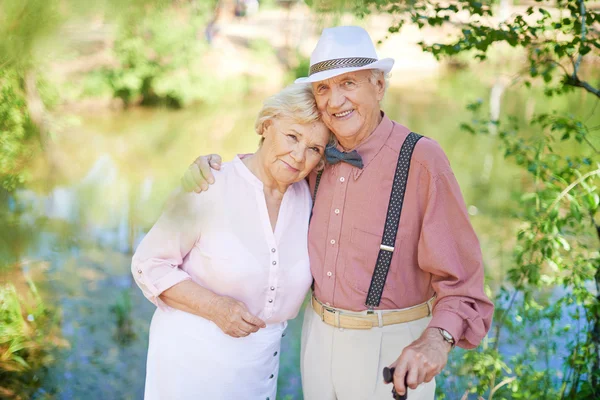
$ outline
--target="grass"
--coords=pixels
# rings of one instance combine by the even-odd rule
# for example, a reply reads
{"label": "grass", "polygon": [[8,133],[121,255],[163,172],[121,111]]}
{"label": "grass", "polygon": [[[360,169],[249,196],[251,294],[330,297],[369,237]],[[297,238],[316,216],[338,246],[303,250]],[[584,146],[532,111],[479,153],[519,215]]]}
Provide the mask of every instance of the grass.
{"label": "grass", "polygon": [[13,399],[30,399],[37,392],[41,385],[41,379],[48,367],[53,364],[55,351],[68,345],[60,336],[60,326],[58,315],[45,306],[33,282],[29,281],[29,285],[26,299],[20,295],[12,284],[6,284],[0,287],[0,398]]}

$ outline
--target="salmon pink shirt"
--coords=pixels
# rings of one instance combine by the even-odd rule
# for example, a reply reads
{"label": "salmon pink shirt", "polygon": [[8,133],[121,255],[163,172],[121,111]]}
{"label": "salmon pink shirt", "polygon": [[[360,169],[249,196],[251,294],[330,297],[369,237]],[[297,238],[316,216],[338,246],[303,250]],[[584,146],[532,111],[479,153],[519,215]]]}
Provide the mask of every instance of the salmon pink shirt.
{"label": "salmon pink shirt", "polygon": [[[446,329],[462,348],[476,347],[490,328],[494,306],[484,293],[484,273],[480,245],[471,224],[460,189],[446,156],[436,141],[425,137],[418,142],[414,150],[394,252],[379,309],[400,309],[420,304],[437,295],[430,326]],[[309,252],[316,296],[322,303],[348,310],[363,311],[380,247],[395,170],[400,149],[410,130],[384,116],[381,123],[371,135],[356,148],[363,160],[364,168],[360,169],[344,162],[327,166],[322,176],[315,202],[309,233]],[[314,191],[316,174],[310,175],[311,191]]]}
{"label": "salmon pink shirt", "polygon": [[310,272],[307,244],[308,224],[311,206],[311,198],[307,183],[303,180],[288,187],[282,200],[275,229],[272,229],[265,200],[262,182],[236,157],[231,163],[224,163],[220,171],[214,171],[215,183],[208,192],[201,193],[179,194],[169,201],[162,215],[137,248],[132,263],[132,272],[136,282],[148,299],[163,310],[170,309],[159,297],[162,292],[178,283],[189,279],[218,294],[228,296],[243,302],[251,313],[270,324],[284,322],[296,316],[312,280]]}

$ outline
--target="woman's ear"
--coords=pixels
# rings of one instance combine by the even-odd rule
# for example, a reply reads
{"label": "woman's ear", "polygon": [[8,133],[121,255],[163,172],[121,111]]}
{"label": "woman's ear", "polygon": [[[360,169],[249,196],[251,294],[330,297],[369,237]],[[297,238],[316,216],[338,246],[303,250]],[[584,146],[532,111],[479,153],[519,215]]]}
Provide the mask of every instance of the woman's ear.
{"label": "woman's ear", "polygon": [[268,119],[264,121],[263,126],[263,134],[267,129],[273,125],[273,121],[270,119]]}

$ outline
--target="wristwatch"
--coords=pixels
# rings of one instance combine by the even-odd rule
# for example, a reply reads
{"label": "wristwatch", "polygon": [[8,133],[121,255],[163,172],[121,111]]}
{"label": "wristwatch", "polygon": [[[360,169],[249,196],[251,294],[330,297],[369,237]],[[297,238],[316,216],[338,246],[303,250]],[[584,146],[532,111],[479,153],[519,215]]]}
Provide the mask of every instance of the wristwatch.
{"label": "wristwatch", "polygon": [[453,349],[456,343],[452,335],[447,331],[441,328],[438,328],[439,331],[445,341],[451,344],[451,345]]}

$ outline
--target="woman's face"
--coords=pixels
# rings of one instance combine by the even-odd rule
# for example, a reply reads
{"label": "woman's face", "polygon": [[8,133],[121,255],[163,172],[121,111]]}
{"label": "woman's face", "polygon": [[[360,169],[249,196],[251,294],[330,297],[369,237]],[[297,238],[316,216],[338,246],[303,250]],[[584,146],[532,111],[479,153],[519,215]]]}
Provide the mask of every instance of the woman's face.
{"label": "woman's face", "polygon": [[330,133],[327,127],[320,121],[307,124],[299,124],[287,118],[275,118],[265,122],[265,128],[263,132],[264,141],[261,147],[261,152],[268,171],[278,183],[289,184],[302,180],[319,164],[323,157]]}

